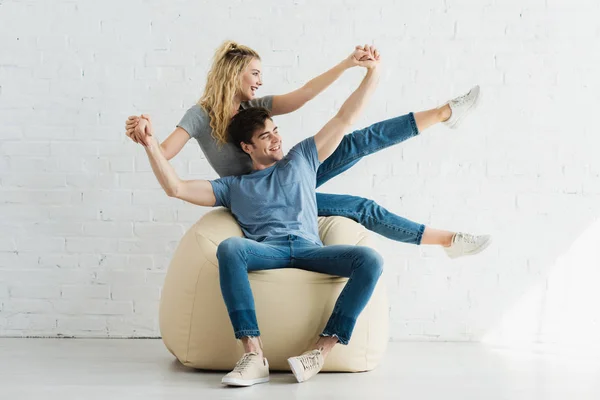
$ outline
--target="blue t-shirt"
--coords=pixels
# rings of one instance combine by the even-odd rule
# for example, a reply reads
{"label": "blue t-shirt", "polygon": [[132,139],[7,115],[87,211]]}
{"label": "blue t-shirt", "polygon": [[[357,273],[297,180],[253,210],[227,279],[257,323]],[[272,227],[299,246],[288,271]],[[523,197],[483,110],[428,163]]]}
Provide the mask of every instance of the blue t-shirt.
{"label": "blue t-shirt", "polygon": [[272,240],[282,238],[287,238],[290,234],[302,237],[317,244],[322,245],[318,232],[316,196],[316,172],[320,164],[314,138],[310,137],[295,145],[284,158],[271,167],[239,176],[230,176],[210,181],[216,198],[215,206],[223,206],[229,208],[241,227],[246,237],[256,241]]}

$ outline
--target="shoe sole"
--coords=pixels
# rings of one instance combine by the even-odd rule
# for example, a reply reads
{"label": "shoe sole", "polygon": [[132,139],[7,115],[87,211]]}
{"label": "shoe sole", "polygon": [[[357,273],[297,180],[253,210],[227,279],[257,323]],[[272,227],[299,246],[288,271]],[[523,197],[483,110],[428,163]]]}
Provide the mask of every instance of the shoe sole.
{"label": "shoe sole", "polygon": [[291,370],[298,382],[299,383],[303,382],[304,380],[301,376],[299,371],[303,370],[302,366],[300,362],[292,358],[288,358],[287,361],[289,365]]}
{"label": "shoe sole", "polygon": [[269,381],[269,377],[264,377],[266,378],[258,378],[249,380],[245,380],[234,378],[223,378],[221,382],[224,385],[231,386],[235,386],[242,387],[251,386],[256,384],[265,383]]}
{"label": "shoe sole", "polygon": [[480,102],[482,97],[482,93],[481,88],[479,88],[479,92],[475,100],[471,106],[465,110],[465,112],[455,121],[453,125],[449,126],[450,129],[457,129],[462,123],[465,117],[477,108]]}
{"label": "shoe sole", "polygon": [[492,238],[490,237],[489,239],[480,246],[476,248],[470,252],[456,255],[448,255],[449,258],[454,259],[464,256],[476,255],[476,254],[480,253],[486,249],[492,242]]}

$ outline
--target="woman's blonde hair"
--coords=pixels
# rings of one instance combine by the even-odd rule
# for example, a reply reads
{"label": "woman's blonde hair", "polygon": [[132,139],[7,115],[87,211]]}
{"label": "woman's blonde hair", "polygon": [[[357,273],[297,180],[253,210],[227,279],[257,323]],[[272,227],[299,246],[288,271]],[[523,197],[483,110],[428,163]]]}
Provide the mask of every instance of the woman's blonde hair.
{"label": "woman's blonde hair", "polygon": [[260,59],[258,53],[252,49],[232,41],[225,41],[216,51],[214,56],[213,63],[208,73],[207,79],[204,92],[198,103],[202,107],[208,112],[210,119],[210,125],[212,129],[212,135],[217,141],[221,145],[227,142],[227,127],[233,115],[232,109],[234,96],[240,88],[240,76],[253,58]]}

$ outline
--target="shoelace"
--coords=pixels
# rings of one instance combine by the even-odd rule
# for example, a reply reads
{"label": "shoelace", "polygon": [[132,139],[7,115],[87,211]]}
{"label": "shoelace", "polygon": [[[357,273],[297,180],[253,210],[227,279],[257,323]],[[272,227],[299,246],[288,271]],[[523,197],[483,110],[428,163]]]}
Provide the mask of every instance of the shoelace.
{"label": "shoelace", "polygon": [[232,372],[242,373],[250,363],[252,360],[252,356],[257,355],[254,353],[245,353],[242,358],[236,364],[233,371]]}
{"label": "shoelace", "polygon": [[309,353],[311,354],[300,355],[299,360],[303,366],[305,370],[310,370],[316,368],[318,368],[319,364],[318,355],[320,353],[314,352]]}
{"label": "shoelace", "polygon": [[453,102],[456,105],[463,105],[469,97],[469,96],[471,92],[470,90],[469,92],[455,99]]}
{"label": "shoelace", "polygon": [[474,235],[463,233],[458,233],[457,235],[457,239],[461,240],[461,241],[469,243],[474,244],[476,243],[476,239]]}

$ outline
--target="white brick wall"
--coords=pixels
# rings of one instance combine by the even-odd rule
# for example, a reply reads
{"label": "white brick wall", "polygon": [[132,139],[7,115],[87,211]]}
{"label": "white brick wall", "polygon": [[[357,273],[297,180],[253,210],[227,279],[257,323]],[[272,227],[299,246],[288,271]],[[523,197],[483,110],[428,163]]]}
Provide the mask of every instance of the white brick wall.
{"label": "white brick wall", "polygon": [[[600,207],[600,140],[593,121],[600,91],[599,3],[594,0],[426,0],[418,2],[335,0],[171,2],[160,0],[54,2],[3,0],[0,9],[0,336],[158,336],[157,307],[166,267],[181,235],[207,210],[165,197],[153,176],[143,151],[122,135],[126,116],[143,112],[153,115],[159,138],[165,138],[185,111],[200,95],[214,48],[227,37],[255,47],[263,56],[265,84],[261,94],[280,93],[294,89],[348,55],[355,44],[375,42],[382,52],[385,71],[378,90],[359,125],[437,105],[477,82],[483,87],[484,103],[459,132],[436,127],[413,140],[365,160],[322,190],[368,196],[407,218],[440,228],[493,233],[496,244],[480,257],[449,262],[439,249],[398,244],[379,238],[378,245],[386,260],[386,282],[390,291],[391,337],[396,340],[492,340],[554,341],[596,337],[600,330],[594,307],[600,296],[588,286],[560,286],[567,276],[585,282],[600,265],[597,250]],[[360,80],[362,72],[354,69],[301,111],[277,119],[288,145],[318,130]],[[205,178],[216,176],[192,141],[172,162],[183,176]],[[552,315],[578,315],[562,327]],[[571,298],[570,302],[550,301],[556,293]],[[519,330],[523,319],[536,329]],[[515,309],[527,312],[512,318]]]}

